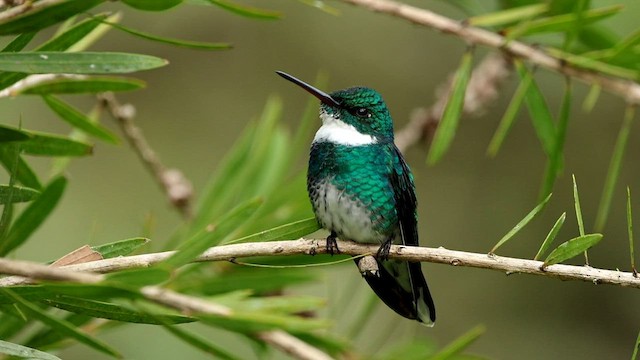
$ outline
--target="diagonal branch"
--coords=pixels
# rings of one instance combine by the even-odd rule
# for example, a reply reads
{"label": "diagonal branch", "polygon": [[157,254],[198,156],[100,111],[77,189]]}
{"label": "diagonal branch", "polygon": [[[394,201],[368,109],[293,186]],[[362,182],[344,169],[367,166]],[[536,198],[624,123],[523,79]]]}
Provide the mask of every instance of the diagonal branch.
{"label": "diagonal branch", "polygon": [[446,34],[450,34],[458,37],[470,44],[478,44],[501,50],[507,54],[530,62],[540,67],[575,78],[590,85],[598,84],[603,89],[624,99],[630,104],[640,104],[640,85],[636,82],[625,79],[607,76],[601,73],[584,69],[569,63],[562,59],[551,55],[539,48],[514,40],[508,40],[502,35],[480,28],[467,25],[462,22],[451,19],[428,10],[388,0],[342,0],[343,2],[407,20],[413,23],[434,29]]}
{"label": "diagonal branch", "polygon": [[[575,280],[626,287],[640,288],[640,278],[634,277],[633,273],[582,266],[558,264],[543,267],[543,262],[539,261],[451,250],[439,248],[415,247],[392,245],[388,258],[393,258],[419,262],[427,262],[495,270],[507,273],[508,275],[520,273],[544,276],[564,280]],[[260,242],[226,245],[210,248],[194,260],[198,262],[217,261],[232,261],[237,258],[259,256],[277,256],[306,254],[313,255],[326,253],[325,240],[311,239],[300,239],[288,241]],[[170,257],[175,252],[154,253],[114,258],[61,267],[52,271],[64,271],[105,273],[151,266]],[[352,242],[337,241],[342,254],[349,255],[376,254],[379,245],[365,245]],[[34,282],[28,279],[14,276],[0,279],[0,286],[8,286],[28,284]],[[0,259],[0,273],[19,276],[31,275],[2,265],[10,260]],[[36,275],[39,279],[44,275]]]}
{"label": "diagonal branch", "polygon": [[97,96],[103,107],[107,109],[111,115],[117,122],[129,143],[143,163],[148,169],[165,192],[171,203],[183,216],[186,220],[191,218],[191,201],[193,194],[193,190],[191,184],[181,171],[177,169],[168,169],[161,161],[157,154],[150,146],[146,140],[140,128],[136,126],[133,120],[135,113],[135,108],[129,104],[120,104],[112,93],[103,93]]}

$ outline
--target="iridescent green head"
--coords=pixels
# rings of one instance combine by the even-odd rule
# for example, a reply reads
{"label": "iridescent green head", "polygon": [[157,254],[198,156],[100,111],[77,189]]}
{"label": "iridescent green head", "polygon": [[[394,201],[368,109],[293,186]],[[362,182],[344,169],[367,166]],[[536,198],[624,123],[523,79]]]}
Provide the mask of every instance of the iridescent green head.
{"label": "iridescent green head", "polygon": [[323,127],[316,136],[316,140],[326,138],[330,141],[338,142],[349,145],[364,145],[372,143],[393,142],[393,126],[391,117],[386,105],[380,94],[373,89],[362,87],[355,87],[337,91],[328,94],[294,77],[283,72],[277,71],[279,75],[301,87],[316,97],[321,101],[320,115],[323,122]]}

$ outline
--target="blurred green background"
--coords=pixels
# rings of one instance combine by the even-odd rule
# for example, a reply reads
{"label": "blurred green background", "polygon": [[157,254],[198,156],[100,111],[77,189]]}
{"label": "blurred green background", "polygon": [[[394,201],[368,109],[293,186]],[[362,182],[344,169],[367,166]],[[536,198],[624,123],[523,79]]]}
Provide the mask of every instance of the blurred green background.
{"label": "blurred green background", "polygon": [[[137,107],[136,121],[167,166],[181,168],[199,192],[248,122],[258,117],[269,95],[278,94],[284,101],[286,122],[294,129],[309,97],[273,73],[280,69],[311,82],[321,70],[329,76],[328,91],[360,84],[380,90],[391,110],[397,129],[406,123],[413,108],[432,105],[436,89],[455,70],[466,45],[462,41],[394,18],[330,1],[342,14],[333,16],[296,1],[246,1],[242,2],[280,11],[286,16],[280,21],[259,21],[243,18],[210,6],[184,5],[164,13],[144,13],[113,2],[99,9],[124,11],[123,24],[155,34],[197,40],[232,42],[235,49],[223,52],[201,52],[152,43],[113,30],[92,49],[144,53],[170,59],[170,66],[136,75],[148,82],[148,89],[118,96]],[[358,348],[370,353],[415,339],[442,346],[478,324],[485,324],[487,331],[470,349],[473,353],[495,359],[629,358],[640,326],[640,313],[635,306],[640,299],[638,290],[520,275],[507,276],[493,271],[428,264],[423,265],[438,309],[438,324],[430,330],[399,317],[382,305],[355,338]],[[481,116],[463,119],[452,148],[441,163],[433,167],[425,166],[426,145],[413,146],[405,155],[416,176],[422,245],[485,253],[536,204],[546,160],[524,110],[496,159],[485,157],[486,147],[518,81],[514,76],[502,89],[500,98]],[[159,250],[181,220],[127,145],[113,146],[97,143],[94,157],[74,159],[68,171],[70,184],[55,214],[18,253],[17,258],[40,261],[58,257],[84,244],[98,244],[143,234],[151,217],[152,250]],[[566,210],[568,219],[557,241],[564,241],[578,235],[572,197],[571,174],[576,174],[586,228],[591,231],[613,145],[623,117],[624,101],[604,93],[591,113],[585,113],[579,108],[588,88],[578,84],[567,137],[564,174],[556,184],[553,198],[544,212],[516,238],[498,251],[499,255],[533,258],[542,240],[559,215]],[[640,209],[640,177],[636,157],[640,150],[639,123],[635,122],[603,241],[589,253],[592,266],[629,271],[624,186],[630,185],[636,209]],[[366,300],[370,291],[353,265],[316,269],[324,281],[290,291],[316,294],[328,298],[326,314],[339,324]],[[121,349],[128,359],[207,358],[153,326],[136,325],[104,334],[104,339]],[[21,97],[0,102],[3,121],[30,129],[63,133],[69,130],[36,98]],[[637,28],[638,0],[594,1],[594,5],[625,4],[625,12],[604,23],[621,36]],[[559,108],[564,81],[559,75],[540,70],[536,77],[554,112]],[[406,1],[460,20],[466,16],[444,1]],[[101,358],[99,354],[75,345],[60,354],[65,359]],[[86,111],[94,101],[89,97],[66,97]],[[42,174],[48,170],[48,161],[38,159],[34,165]],[[235,339],[207,329],[204,336],[219,336],[226,342]],[[494,1],[484,1],[487,11],[494,9]],[[307,154],[301,154],[300,167],[304,168]],[[476,62],[487,50],[478,49]]]}

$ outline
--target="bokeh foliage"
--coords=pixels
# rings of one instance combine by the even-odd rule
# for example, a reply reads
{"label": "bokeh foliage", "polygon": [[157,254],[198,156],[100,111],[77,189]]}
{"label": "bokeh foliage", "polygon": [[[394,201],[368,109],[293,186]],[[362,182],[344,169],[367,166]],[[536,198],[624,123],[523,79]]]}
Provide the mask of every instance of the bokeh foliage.
{"label": "bokeh foliage", "polygon": [[[314,269],[287,265],[328,262],[332,259],[302,257],[249,259],[245,262],[271,266],[266,268],[226,264],[188,264],[191,260],[209,246],[238,242],[292,239],[317,231],[305,193],[305,180],[299,157],[306,152],[317,105],[311,101],[294,133],[282,124],[283,106],[277,96],[268,99],[261,117],[249,124],[201,193],[192,219],[185,221],[172,236],[166,247],[179,249],[177,255],[151,269],[113,274],[101,285],[48,284],[1,289],[0,298],[0,353],[17,357],[55,359],[56,351],[77,342],[115,358],[127,355],[102,340],[102,333],[125,326],[154,325],[165,328],[178,339],[218,358],[241,359],[234,349],[198,334],[189,324],[197,322],[236,334],[261,358],[270,350],[252,335],[257,331],[280,328],[333,355],[355,353],[374,356],[365,349],[354,349],[349,338],[372,315],[376,299],[360,309],[345,333],[336,332],[331,322],[318,313],[326,301],[316,296],[287,295],[282,289],[318,281]],[[22,127],[18,118],[0,126],[0,160],[8,175],[6,184],[0,186],[0,203],[4,204],[0,225],[0,256],[11,256],[52,213],[67,188],[66,167],[70,158],[91,156],[94,141],[120,145],[124,140],[104,126],[100,110],[86,114],[62,98],[69,95],[90,96],[95,93],[139,90],[146,86],[143,81],[126,75],[168,65],[167,60],[151,55],[87,50],[110,30],[169,45],[206,51],[231,50],[231,44],[220,42],[199,42],[159,36],[118,24],[124,14],[110,12],[104,0],[67,0],[41,6],[37,0],[32,11],[13,17],[0,17],[0,34],[10,39],[0,55],[0,88],[12,96],[29,96],[51,108],[51,115],[73,127],[68,135],[44,133]],[[635,81],[639,78],[640,36],[636,33],[617,38],[600,22],[624,10],[620,6],[597,7],[589,1],[500,1],[495,13],[479,13],[471,1],[454,1],[469,14],[468,24],[486,27],[505,34],[511,39],[541,43],[548,52],[580,67]],[[540,193],[541,203],[499,242],[501,246],[543,209],[564,166],[563,146],[570,117],[573,84],[567,80],[563,104],[557,116],[553,115],[535,79],[535,71],[522,62],[514,61],[521,81],[487,151],[495,157],[522,107],[526,107],[547,162]],[[472,48],[463,55],[442,122],[427,155],[430,165],[445,160],[460,121],[464,91],[472,69],[475,52]],[[232,308],[232,316],[182,315],[143,300],[138,293],[141,286],[156,284]],[[124,4],[136,10],[161,12],[179,6],[216,6],[237,15],[256,20],[278,20],[282,13],[220,0],[122,0]],[[415,341],[375,355],[379,359],[410,358],[473,358],[460,353],[485,330],[477,326],[449,345],[439,349],[429,341]],[[564,221],[564,213],[552,229],[536,257],[549,253],[544,263],[553,264],[576,256],[602,239],[602,234],[586,234],[579,215],[580,235],[551,250],[551,245]],[[603,231],[634,114],[630,105],[611,159],[594,232]],[[135,237],[92,248],[106,258],[145,251],[146,238]],[[52,176],[40,176],[30,164],[30,156],[51,158]],[[48,77],[30,86],[14,86],[38,73]],[[337,11],[323,2],[301,1],[326,11],[330,17]],[[585,107],[592,108],[600,90],[595,83]],[[575,210],[580,213],[576,186]],[[172,15],[158,12],[157,17]]]}

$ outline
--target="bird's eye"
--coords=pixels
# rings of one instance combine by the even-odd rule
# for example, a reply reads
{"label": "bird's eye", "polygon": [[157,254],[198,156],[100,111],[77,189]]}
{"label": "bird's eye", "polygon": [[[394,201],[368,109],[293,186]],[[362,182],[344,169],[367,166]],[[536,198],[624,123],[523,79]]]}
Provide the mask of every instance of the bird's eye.
{"label": "bird's eye", "polygon": [[371,117],[371,115],[370,111],[366,108],[359,108],[355,109],[355,114],[359,117],[363,118],[367,118]]}

